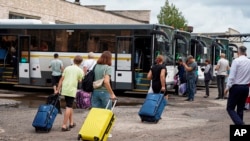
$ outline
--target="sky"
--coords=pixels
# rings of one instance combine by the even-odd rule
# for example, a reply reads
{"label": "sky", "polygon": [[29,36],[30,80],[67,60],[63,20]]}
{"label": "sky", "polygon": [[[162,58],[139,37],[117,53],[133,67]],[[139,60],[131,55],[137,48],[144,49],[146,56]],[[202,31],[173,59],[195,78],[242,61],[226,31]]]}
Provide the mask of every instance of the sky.
{"label": "sky", "polygon": [[[250,33],[250,29],[249,25],[250,21],[250,8],[248,8],[250,4],[250,0],[169,0],[169,3],[175,5],[187,20],[188,24],[189,25],[194,27],[194,33],[209,32],[223,32],[228,31],[228,28],[232,28],[242,33]],[[151,10],[150,21],[151,24],[158,23],[157,16],[159,13],[162,6],[164,6],[166,0],[81,0],[81,5],[106,5],[106,10]],[[244,44],[248,47],[249,55],[250,53],[250,44]],[[73,0],[67,0],[70,1],[75,1]]]}

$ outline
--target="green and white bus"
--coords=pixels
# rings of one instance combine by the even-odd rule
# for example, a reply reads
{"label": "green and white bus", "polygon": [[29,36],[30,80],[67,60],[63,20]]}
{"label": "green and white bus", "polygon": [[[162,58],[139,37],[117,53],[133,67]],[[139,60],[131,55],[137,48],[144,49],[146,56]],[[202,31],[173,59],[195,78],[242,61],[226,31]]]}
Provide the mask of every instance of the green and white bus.
{"label": "green and white bus", "polygon": [[[97,59],[103,51],[108,50],[112,52],[112,86],[114,90],[134,91],[147,92],[150,83],[146,78],[147,73],[153,64],[156,56],[160,54],[164,56],[168,73],[166,81],[169,88],[173,85],[174,65],[174,46],[173,42],[175,31],[172,27],[168,26],[152,24],[141,24],[135,25],[121,24],[117,25],[93,24],[43,24],[7,23],[0,23],[0,51],[1,56],[0,75],[0,83],[4,83],[18,85],[50,87],[51,85],[51,71],[48,66],[53,57],[53,53],[58,53],[61,60],[62,60],[65,67],[73,64],[72,60],[76,54],[83,56],[84,60],[87,59],[88,52],[94,52],[96,55],[95,59]],[[17,63],[15,64],[11,59],[13,55],[13,47],[16,51]],[[17,74],[12,76],[12,72],[17,68]]]}

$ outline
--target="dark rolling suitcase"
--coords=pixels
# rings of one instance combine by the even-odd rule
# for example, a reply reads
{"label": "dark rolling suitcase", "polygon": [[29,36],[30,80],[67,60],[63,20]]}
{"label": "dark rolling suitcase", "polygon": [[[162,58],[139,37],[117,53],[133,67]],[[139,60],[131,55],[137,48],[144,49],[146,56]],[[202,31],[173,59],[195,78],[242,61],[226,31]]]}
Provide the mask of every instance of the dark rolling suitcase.
{"label": "dark rolling suitcase", "polygon": [[[35,129],[36,132],[49,132],[51,129],[53,125],[55,119],[58,113],[58,109],[55,106],[57,102],[55,103],[53,104],[55,105],[49,104],[44,104],[40,105],[33,121],[32,125]],[[57,98],[59,99],[59,95]]]}
{"label": "dark rolling suitcase", "polygon": [[167,101],[165,99],[163,94],[147,94],[147,96],[143,104],[138,113],[140,117],[142,122],[152,122],[156,123],[160,120],[162,113],[163,112],[166,105],[167,105]]}
{"label": "dark rolling suitcase", "polygon": [[62,114],[61,110],[60,97],[59,96],[61,95],[57,94],[52,94],[48,96],[46,104],[50,104],[55,106],[57,109],[59,114]]}

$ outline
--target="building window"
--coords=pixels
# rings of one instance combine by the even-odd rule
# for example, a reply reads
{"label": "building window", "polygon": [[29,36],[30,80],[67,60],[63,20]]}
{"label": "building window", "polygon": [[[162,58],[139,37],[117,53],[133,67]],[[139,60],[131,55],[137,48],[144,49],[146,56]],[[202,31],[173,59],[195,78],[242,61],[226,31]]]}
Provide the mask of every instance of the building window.
{"label": "building window", "polygon": [[9,15],[9,19],[40,19],[40,17],[36,16],[29,15],[18,13],[10,12]]}

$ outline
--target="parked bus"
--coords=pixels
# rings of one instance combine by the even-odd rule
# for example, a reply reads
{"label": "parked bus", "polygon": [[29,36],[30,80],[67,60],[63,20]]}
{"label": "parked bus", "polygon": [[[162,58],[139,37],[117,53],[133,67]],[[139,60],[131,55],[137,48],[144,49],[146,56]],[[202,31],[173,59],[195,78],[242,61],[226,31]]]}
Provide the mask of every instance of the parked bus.
{"label": "parked bus", "polygon": [[[173,49],[174,48],[172,42],[174,35],[174,30],[172,27],[152,24],[130,25],[98,25],[62,24],[63,25],[53,24],[20,24],[0,24],[0,48],[5,51],[0,71],[0,83],[8,83],[16,85],[41,86],[46,87],[51,85],[51,71],[49,68],[49,63],[53,58],[53,53],[59,53],[59,58],[63,61],[64,67],[72,65],[74,56],[77,55],[81,55],[86,60],[88,52],[95,52],[96,56],[95,59],[97,59],[103,51],[108,50],[112,52],[112,86],[114,90],[138,91],[147,92],[150,83],[145,78],[146,74],[150,69],[157,55],[162,54],[166,59],[166,63],[168,72],[167,85],[172,85],[173,83],[172,68],[174,68]],[[14,54],[11,52],[11,48],[15,48],[16,52],[17,61],[16,65],[11,59]],[[17,74],[12,75],[14,69],[17,69]]]}
{"label": "parked bus", "polygon": [[175,38],[173,46],[175,46],[174,50],[175,58],[175,62],[176,62],[180,59],[185,62],[187,59],[187,57],[190,53],[190,46],[191,34],[189,32],[181,31],[177,30],[175,36]]}
{"label": "parked bus", "polygon": [[237,57],[238,55],[238,46],[235,44],[230,43],[229,46],[230,51],[229,54],[229,58],[230,66],[231,66],[233,59]]}
{"label": "parked bus", "polygon": [[212,52],[212,47],[213,39],[209,37],[197,35],[192,35],[191,44],[191,55],[193,55],[198,65],[198,76],[197,85],[200,86],[204,86],[204,72],[201,70],[204,68],[205,64],[205,60],[210,60],[211,62]]}

